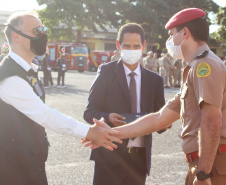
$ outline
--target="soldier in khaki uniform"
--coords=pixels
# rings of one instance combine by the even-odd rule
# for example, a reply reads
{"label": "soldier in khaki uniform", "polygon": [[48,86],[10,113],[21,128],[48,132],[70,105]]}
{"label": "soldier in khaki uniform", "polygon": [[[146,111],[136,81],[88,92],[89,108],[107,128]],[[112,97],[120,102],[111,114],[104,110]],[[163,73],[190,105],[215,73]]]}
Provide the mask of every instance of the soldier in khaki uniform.
{"label": "soldier in khaki uniform", "polygon": [[159,69],[159,73],[163,79],[164,81],[164,87],[166,83],[165,82],[165,68],[163,64],[164,60],[163,60],[165,56],[165,54],[163,53],[161,53],[161,58],[159,58],[158,63]]}
{"label": "soldier in khaki uniform", "polygon": [[154,52],[150,51],[146,54],[148,55],[144,58],[143,57],[143,62],[146,69],[152,70],[151,65],[151,61],[153,58],[153,53]]}
{"label": "soldier in khaki uniform", "polygon": [[165,57],[163,59],[164,75],[164,79],[165,87],[168,88],[169,88],[169,73],[171,65],[169,60],[171,59],[171,56],[167,53]]}
{"label": "soldier in khaki uniform", "polygon": [[115,49],[114,54],[111,58],[111,61],[118,61],[120,58],[120,54],[118,50],[116,50]]}
{"label": "soldier in khaki uniform", "polygon": [[173,62],[175,63],[173,64],[175,68],[174,73],[174,87],[180,87],[181,83],[181,75],[182,63],[182,59],[177,59]]}
{"label": "soldier in khaki uniform", "polygon": [[150,63],[151,69],[153,72],[158,73],[157,68],[158,70],[158,62],[157,53],[155,53],[154,52],[153,57]]}
{"label": "soldier in khaki uniform", "polygon": [[173,87],[175,85],[175,81],[174,76],[175,75],[174,72],[175,68],[173,64],[174,64],[175,59],[173,58],[169,55],[168,57],[169,69],[169,83],[170,87]]}
{"label": "soldier in khaki uniform", "polygon": [[226,185],[226,68],[220,59],[210,49],[207,44],[209,33],[209,26],[205,18],[205,12],[197,8],[188,8],[176,13],[168,22],[165,27],[169,30],[169,38],[166,43],[168,52],[176,59],[184,59],[188,64],[183,73],[183,84],[179,93],[162,108],[159,112],[150,114],[143,117],[134,122],[115,129],[123,133],[122,138],[131,138],[143,135],[160,130],[167,127],[180,118],[182,122],[182,128],[179,135],[183,140],[182,148],[186,156],[189,168],[185,182],[185,185]]}

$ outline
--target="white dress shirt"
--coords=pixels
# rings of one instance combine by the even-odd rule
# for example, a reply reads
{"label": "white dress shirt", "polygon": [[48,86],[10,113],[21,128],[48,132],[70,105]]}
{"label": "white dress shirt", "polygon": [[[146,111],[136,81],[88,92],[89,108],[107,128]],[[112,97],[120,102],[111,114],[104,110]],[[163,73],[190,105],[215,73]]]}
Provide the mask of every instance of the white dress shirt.
{"label": "white dress shirt", "polygon": [[[141,73],[140,62],[137,67],[133,72],[137,73],[136,74],[134,77],[136,82],[136,86],[137,102],[137,113],[140,113],[141,111],[140,105],[141,103]],[[140,137],[136,137],[134,140],[130,139],[129,140],[127,147],[129,148],[130,147],[145,147],[144,137],[142,136],[138,136]],[[131,77],[129,75],[132,71],[125,65],[123,64],[126,77],[128,86],[128,88],[130,83]]]}
{"label": "white dress shirt", "polygon": [[[77,121],[73,118],[65,115],[56,110],[49,107],[45,104],[42,101],[34,92],[31,86],[23,79],[17,76],[14,76],[7,78],[0,82],[0,98],[6,103],[12,106],[37,123],[45,128],[49,128],[54,131],[63,134],[65,134],[80,138],[85,138],[89,130],[89,126],[84,124]],[[34,64],[29,65],[25,60],[14,52],[10,51],[9,56],[13,59],[23,68],[28,72],[31,68],[37,72],[38,66]]]}

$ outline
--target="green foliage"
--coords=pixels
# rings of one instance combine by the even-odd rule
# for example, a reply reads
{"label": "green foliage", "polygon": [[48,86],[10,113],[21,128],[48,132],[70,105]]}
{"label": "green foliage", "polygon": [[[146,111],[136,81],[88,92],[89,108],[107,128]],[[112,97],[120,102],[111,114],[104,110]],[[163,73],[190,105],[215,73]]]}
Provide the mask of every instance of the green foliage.
{"label": "green foliage", "polygon": [[215,33],[215,38],[222,41],[224,43],[226,43],[226,7],[220,7],[218,13],[216,14],[215,23],[219,25],[221,27],[217,30],[219,31]]}
{"label": "green foliage", "polygon": [[218,6],[211,0],[135,0],[85,0],[81,1],[75,0],[37,0],[39,5],[46,4],[46,8],[40,11],[39,12],[42,21],[50,30],[50,38],[60,40],[66,39],[71,40],[78,40],[81,38],[75,38],[74,34],[72,31],[72,27],[76,27],[80,31],[85,28],[95,31],[97,31],[97,26],[105,31],[105,26],[108,25],[118,28],[122,25],[129,22],[135,22],[142,25],[145,31],[147,43],[153,43],[158,41],[160,48],[164,48],[168,35],[164,27],[169,18],[177,12],[184,8],[193,7],[201,8],[208,13],[211,11],[216,12],[218,11]]}

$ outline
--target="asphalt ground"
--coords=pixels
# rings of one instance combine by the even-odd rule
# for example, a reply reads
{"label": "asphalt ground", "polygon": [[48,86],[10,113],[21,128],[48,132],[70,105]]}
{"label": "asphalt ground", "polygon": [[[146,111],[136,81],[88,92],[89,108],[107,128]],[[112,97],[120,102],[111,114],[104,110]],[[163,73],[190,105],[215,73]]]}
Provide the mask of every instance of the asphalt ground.
{"label": "asphalt ground", "polygon": [[[50,185],[92,185],[93,168],[94,162],[89,160],[90,150],[89,148],[84,148],[81,144],[79,138],[72,138],[74,137],[59,134],[47,129],[47,132],[50,143],[49,155],[46,165],[48,181]],[[182,185],[186,176],[187,166],[184,155],[181,149],[181,144],[182,142],[178,135],[181,125],[181,120],[174,123],[172,128],[162,134],[153,133],[152,162],[151,174],[147,178],[146,185]],[[65,76],[65,83],[68,88],[53,88],[45,89],[46,93],[46,104],[51,107],[58,110],[67,115],[73,117],[77,120],[84,123],[83,116],[90,87],[95,78],[96,74],[95,72],[91,72],[85,71],[83,74],[76,71],[68,71]],[[178,88],[171,88],[169,89],[165,89],[165,97],[166,101],[173,97],[179,90]],[[56,85],[57,80],[57,72],[52,72],[53,80]],[[41,70],[39,74],[42,79],[43,73]]]}

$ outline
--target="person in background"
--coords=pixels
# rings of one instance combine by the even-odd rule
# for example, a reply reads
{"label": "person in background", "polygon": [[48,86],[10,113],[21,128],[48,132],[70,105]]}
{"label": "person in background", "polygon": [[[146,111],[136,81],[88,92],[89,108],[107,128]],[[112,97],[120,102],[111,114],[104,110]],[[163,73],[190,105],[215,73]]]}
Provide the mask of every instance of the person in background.
{"label": "person in background", "polygon": [[153,58],[153,53],[154,52],[150,51],[146,54],[148,55],[144,58],[143,59],[144,65],[146,69],[152,70],[151,65],[151,61]]}
{"label": "person in background", "polygon": [[[66,88],[64,81],[65,79],[65,73],[67,69],[67,66],[66,61],[67,61],[65,57],[65,53],[62,53],[60,57],[60,58],[57,59],[56,68],[57,66],[58,71],[57,86],[57,88],[63,87],[61,88]],[[62,86],[60,86],[60,83],[62,77]]]}
{"label": "person in background", "polygon": [[169,80],[169,85],[170,87],[174,87],[175,85],[175,81],[174,76],[175,76],[174,72],[175,68],[173,64],[174,64],[175,59],[170,55],[168,55],[167,59],[169,66],[169,78],[168,76]]}
{"label": "person in background", "polygon": [[111,58],[111,61],[118,61],[120,58],[120,54],[118,50],[116,50],[115,49],[114,54]]}
{"label": "person in background", "polygon": [[54,85],[51,73],[51,69],[52,69],[50,64],[49,59],[48,53],[45,53],[45,56],[42,61],[42,68],[44,75],[44,88],[49,88],[49,84],[53,87],[55,87],[55,85]]}
{"label": "person in background", "polygon": [[174,87],[180,87],[181,83],[181,79],[182,65],[182,59],[177,59],[173,62],[175,63],[173,64],[175,68],[174,73]]}
{"label": "person in background", "polygon": [[153,55],[153,59],[151,61],[151,68],[153,72],[158,73],[159,62],[158,61],[157,53],[154,53]]}
{"label": "person in background", "polygon": [[170,67],[170,63],[169,59],[170,61],[172,57],[167,53],[163,59],[162,58],[162,63],[164,68],[164,72],[163,75],[164,73],[164,78],[165,88],[169,88],[170,87],[169,84],[169,75]]}

